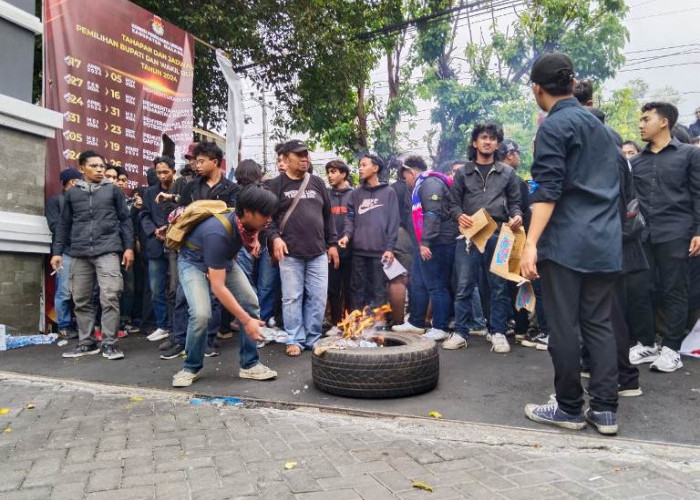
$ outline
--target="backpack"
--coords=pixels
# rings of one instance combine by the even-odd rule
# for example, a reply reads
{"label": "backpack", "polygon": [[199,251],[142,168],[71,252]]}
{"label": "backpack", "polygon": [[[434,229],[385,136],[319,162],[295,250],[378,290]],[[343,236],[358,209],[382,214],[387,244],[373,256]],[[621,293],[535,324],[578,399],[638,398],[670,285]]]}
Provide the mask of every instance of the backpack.
{"label": "backpack", "polygon": [[[229,234],[233,234],[233,229],[229,220],[224,215],[232,212],[234,210],[229,208],[224,201],[216,200],[198,200],[189,204],[177,218],[170,223],[166,232],[165,247],[170,250],[179,250],[186,242],[187,235],[193,231],[196,226],[212,216],[217,218],[226,229]],[[198,249],[195,244],[189,245],[186,246]]]}

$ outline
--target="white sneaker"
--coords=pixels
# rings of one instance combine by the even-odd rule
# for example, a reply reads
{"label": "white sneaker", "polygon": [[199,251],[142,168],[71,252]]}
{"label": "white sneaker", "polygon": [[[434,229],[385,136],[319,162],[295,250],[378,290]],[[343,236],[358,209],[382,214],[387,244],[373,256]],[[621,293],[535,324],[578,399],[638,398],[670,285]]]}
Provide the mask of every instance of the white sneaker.
{"label": "white sneaker", "polygon": [[491,340],[492,346],[491,351],[498,353],[509,353],[511,350],[510,346],[505,335],[498,333],[496,333],[491,336]]}
{"label": "white sneaker", "polygon": [[657,345],[652,346],[654,347],[644,346],[639,342],[630,348],[629,355],[630,363],[636,365],[647,363],[652,363],[659,357],[659,349]]}
{"label": "white sneaker", "polygon": [[192,383],[198,379],[201,371],[194,373],[186,371],[183,369],[175,374],[173,377],[172,386],[175,387],[188,387],[192,385]]}
{"label": "white sneaker", "polygon": [[450,336],[448,333],[442,330],[435,328],[430,328],[427,332],[423,334],[423,337],[431,339],[435,341],[441,341],[446,339]]}
{"label": "white sneaker", "polygon": [[331,337],[340,335],[342,333],[339,327],[335,326],[334,326],[325,332],[327,333],[323,334],[327,337]]}
{"label": "white sneaker", "polygon": [[259,363],[250,368],[246,369],[241,368],[239,371],[239,378],[258,380],[268,380],[277,377],[277,372],[272,370],[261,363]]}
{"label": "white sneaker", "polygon": [[152,341],[150,342],[155,342],[163,340],[169,337],[170,336],[170,332],[164,329],[159,328],[147,336],[147,340]]}
{"label": "white sneaker", "polygon": [[467,348],[467,341],[460,335],[456,333],[452,333],[448,339],[443,342],[442,348],[448,350],[456,350],[462,348]]}
{"label": "white sneaker", "polygon": [[391,328],[392,331],[399,333],[407,333],[424,334],[427,330],[424,328],[420,328],[413,325],[410,322],[406,321],[400,325],[393,325]]}
{"label": "white sneaker", "polygon": [[683,362],[682,364],[680,353],[665,346],[661,350],[656,360],[650,365],[650,370],[660,372],[671,373],[683,367]]}
{"label": "white sneaker", "polygon": [[478,329],[470,330],[469,334],[475,336],[486,336],[488,335],[488,331],[487,328],[480,328],[482,329]]}

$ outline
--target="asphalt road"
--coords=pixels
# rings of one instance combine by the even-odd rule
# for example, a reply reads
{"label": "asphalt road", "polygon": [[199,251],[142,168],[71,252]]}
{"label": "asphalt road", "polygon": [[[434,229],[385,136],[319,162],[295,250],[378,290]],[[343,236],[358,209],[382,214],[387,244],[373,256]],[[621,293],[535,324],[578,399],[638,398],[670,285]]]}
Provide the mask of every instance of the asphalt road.
{"label": "asphalt road", "polygon": [[[469,348],[456,351],[440,350],[441,374],[438,387],[430,393],[410,398],[383,400],[362,400],[336,397],[318,391],[313,385],[311,377],[311,354],[307,351],[299,358],[290,358],[284,355],[284,346],[272,345],[260,350],[261,361],[279,372],[278,380],[266,382],[242,380],[237,377],[237,340],[224,340],[220,356],[206,360],[202,377],[187,391],[212,396],[234,396],[290,403],[299,403],[373,412],[425,416],[432,411],[441,412],[443,418],[529,428],[541,427],[525,418],[523,410],[525,404],[546,402],[553,389],[553,372],[548,353],[514,345],[511,354],[499,355],[489,352],[490,345],[482,337],[470,340]],[[143,335],[135,335],[119,342],[127,356],[123,360],[109,361],[97,355],[78,359],[63,359],[59,353],[73,346],[32,346],[0,353],[0,370],[35,375],[140,387],[170,388],[172,375],[181,368],[181,360],[164,361],[159,359],[156,345],[146,341]],[[645,395],[635,398],[621,398],[619,413],[620,437],[653,441],[700,445],[700,427],[698,423],[700,392],[700,361],[683,357],[684,368],[673,374],[650,373],[646,364],[641,369],[641,384]]]}

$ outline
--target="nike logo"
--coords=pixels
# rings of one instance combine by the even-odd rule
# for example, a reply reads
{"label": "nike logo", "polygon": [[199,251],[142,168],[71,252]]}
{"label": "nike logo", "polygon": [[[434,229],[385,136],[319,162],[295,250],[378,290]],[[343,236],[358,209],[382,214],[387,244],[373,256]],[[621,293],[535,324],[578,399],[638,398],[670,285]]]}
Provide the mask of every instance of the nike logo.
{"label": "nike logo", "polygon": [[379,200],[375,198],[376,199],[367,199],[363,200],[359,207],[357,211],[359,215],[361,215],[371,210],[384,206],[384,205],[379,203]]}

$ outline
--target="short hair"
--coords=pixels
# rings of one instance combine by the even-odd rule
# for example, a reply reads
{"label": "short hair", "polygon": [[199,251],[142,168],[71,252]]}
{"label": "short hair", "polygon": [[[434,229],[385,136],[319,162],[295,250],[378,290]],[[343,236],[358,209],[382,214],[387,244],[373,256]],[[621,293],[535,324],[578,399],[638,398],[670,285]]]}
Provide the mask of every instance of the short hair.
{"label": "short hair", "polygon": [[175,170],[175,161],[173,157],[166,155],[162,155],[164,156],[159,156],[154,159],[153,162],[154,167],[158,165],[160,163],[165,163],[170,169]]}
{"label": "short hair", "polygon": [[283,146],[285,143],[283,142],[281,143],[279,143],[275,144],[274,149],[277,156],[279,156],[283,153],[281,151]]}
{"label": "short hair", "polygon": [[669,124],[669,130],[672,130],[678,119],[678,109],[671,103],[659,101],[653,101],[647,103],[642,106],[641,111],[643,113],[651,111],[655,111],[660,116],[667,119]]}
{"label": "short hair", "polygon": [[116,173],[118,178],[119,174],[119,167],[116,166],[116,165],[109,163],[105,163],[104,168],[105,173],[109,170],[114,170]]}
{"label": "short hair", "polygon": [[687,144],[691,144],[692,139],[687,129],[683,125],[679,124],[675,124],[672,129],[671,132],[672,137],[683,143]]}
{"label": "short hair", "polygon": [[465,165],[469,162],[467,160],[461,159],[453,159],[455,160],[451,160],[449,164],[449,170],[451,171],[455,166],[456,165]]}
{"label": "short hair", "polygon": [[601,123],[605,124],[606,119],[606,115],[603,111],[596,107],[587,107],[584,109],[586,109],[598,119]]}
{"label": "short hair", "polygon": [[629,140],[623,142],[622,146],[628,145],[634,147],[637,152],[638,152],[641,150],[639,146],[635,141]]}
{"label": "short hair", "polygon": [[215,143],[211,142],[199,142],[193,151],[193,155],[195,158],[200,155],[203,155],[210,159],[214,159],[218,161],[219,165],[222,163],[223,157],[223,152]]}
{"label": "short hair", "polygon": [[594,88],[593,81],[589,79],[580,80],[573,90],[574,95],[581,105],[586,105],[588,102],[593,100],[593,96]]}
{"label": "short hair", "polygon": [[263,176],[262,167],[258,163],[251,159],[246,159],[241,161],[235,170],[234,177],[237,183],[242,187],[259,182],[260,182]]}
{"label": "short hair", "polygon": [[256,182],[243,187],[237,196],[236,205],[236,215],[240,217],[244,215],[244,209],[267,216],[273,215],[277,208],[278,202],[277,196],[269,190],[261,183]]}
{"label": "short hair", "polygon": [[116,168],[117,174],[118,177],[123,175],[127,177],[127,179],[129,178],[129,174],[128,173],[123,167],[118,166],[114,168]]}
{"label": "short hair", "polygon": [[330,169],[334,169],[340,172],[345,174],[345,179],[349,181],[350,179],[350,171],[348,165],[343,161],[339,159],[329,161],[325,166],[325,170],[327,174]]}
{"label": "short hair", "polygon": [[364,153],[360,156],[360,160],[364,158],[367,158],[371,160],[372,164],[378,167],[378,174],[382,172],[384,168],[384,163],[382,159],[375,155],[370,153]]}
{"label": "short hair", "polygon": [[[503,128],[499,124],[492,122],[487,122],[485,123],[477,123],[471,133],[471,140],[468,147],[468,156],[469,160],[475,160],[477,156],[476,150],[473,146],[473,142],[483,133],[486,133],[496,138],[500,145],[504,138]],[[494,154],[494,159],[500,159],[498,148]]]}
{"label": "short hair", "polygon": [[98,157],[102,159],[103,163],[106,163],[104,157],[100,154],[92,150],[86,150],[79,155],[78,160],[78,164],[81,166],[85,165],[88,159],[94,157]]}
{"label": "short hair", "polygon": [[403,159],[403,163],[405,167],[407,167],[423,171],[428,171],[428,165],[422,157],[418,155],[411,155]]}

